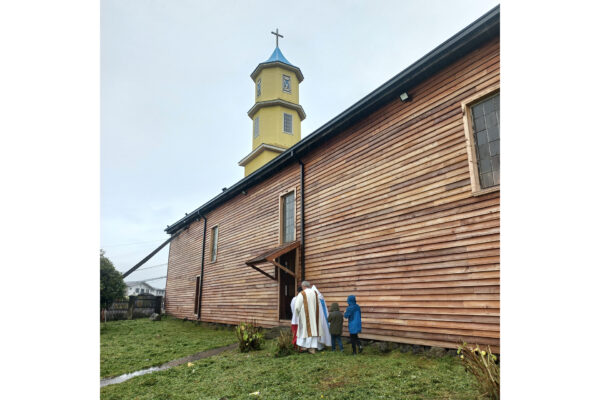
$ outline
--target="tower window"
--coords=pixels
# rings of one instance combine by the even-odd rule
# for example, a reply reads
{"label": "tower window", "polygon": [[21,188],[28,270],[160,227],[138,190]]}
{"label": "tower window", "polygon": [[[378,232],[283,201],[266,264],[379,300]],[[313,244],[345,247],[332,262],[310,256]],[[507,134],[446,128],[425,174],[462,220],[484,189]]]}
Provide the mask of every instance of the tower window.
{"label": "tower window", "polygon": [[287,113],[283,113],[283,118],[284,122],[283,125],[283,129],[284,133],[287,133],[292,134],[292,120],[293,116],[292,115]]}
{"label": "tower window", "polygon": [[254,125],[253,130],[254,138],[257,138],[259,135],[259,117],[256,117],[254,120]]}
{"label": "tower window", "polygon": [[261,79],[259,79],[256,84],[256,96],[259,97],[261,96]]}
{"label": "tower window", "polygon": [[284,92],[291,93],[291,85],[290,76],[286,75],[282,75],[282,89]]}

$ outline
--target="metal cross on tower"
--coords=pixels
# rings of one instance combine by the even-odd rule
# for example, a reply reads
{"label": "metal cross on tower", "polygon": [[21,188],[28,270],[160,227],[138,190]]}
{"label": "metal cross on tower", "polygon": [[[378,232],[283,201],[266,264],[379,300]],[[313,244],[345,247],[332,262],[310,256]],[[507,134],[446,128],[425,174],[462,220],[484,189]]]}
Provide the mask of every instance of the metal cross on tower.
{"label": "metal cross on tower", "polygon": [[279,37],[283,38],[284,36],[279,34],[278,29],[278,27],[275,32],[271,32],[272,34],[276,36],[276,47],[278,47],[278,41]]}

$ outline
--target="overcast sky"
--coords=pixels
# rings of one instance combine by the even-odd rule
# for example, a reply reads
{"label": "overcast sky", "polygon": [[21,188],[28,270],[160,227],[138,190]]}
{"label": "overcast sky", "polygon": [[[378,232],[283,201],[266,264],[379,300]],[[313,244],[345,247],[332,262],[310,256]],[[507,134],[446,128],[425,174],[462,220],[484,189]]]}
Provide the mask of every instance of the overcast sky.
{"label": "overcast sky", "polygon": [[[253,82],[249,76],[257,64],[268,59],[275,46],[274,36],[269,33],[277,27],[284,36],[279,45],[286,58],[301,69],[305,77],[300,86],[300,102],[308,116],[301,124],[303,138],[372,91],[496,5],[498,1],[281,1],[101,0],[101,247],[120,271],[126,271],[166,239],[165,227],[213,197],[243,177],[243,168],[236,163],[251,151],[251,121],[246,114],[254,102]],[[168,251],[166,247],[140,269],[125,280],[142,280],[166,275]],[[148,282],[157,287],[164,288],[165,278]]]}

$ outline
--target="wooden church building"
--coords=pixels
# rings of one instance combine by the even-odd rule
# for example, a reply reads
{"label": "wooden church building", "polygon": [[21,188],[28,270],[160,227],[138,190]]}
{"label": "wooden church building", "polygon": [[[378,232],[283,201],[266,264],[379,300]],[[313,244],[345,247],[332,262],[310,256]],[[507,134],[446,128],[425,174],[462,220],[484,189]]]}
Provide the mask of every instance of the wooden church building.
{"label": "wooden church building", "polygon": [[299,86],[304,78],[299,67],[292,65],[283,55],[278,45],[270,58],[257,66],[250,76],[255,83],[255,103],[247,113],[252,120],[253,147],[249,154],[240,161],[247,176],[166,229],[171,236],[166,287],[166,312],[176,317],[231,324],[251,319],[265,327],[290,324],[290,302],[301,280],[308,280],[322,292],[328,304],[338,302],[344,310],[347,296],[354,293],[362,309],[363,338],[452,348],[462,341],[486,345],[499,352],[500,284],[500,197],[499,134],[500,81],[499,10],[497,6],[302,140],[299,127],[306,114],[299,102]]}

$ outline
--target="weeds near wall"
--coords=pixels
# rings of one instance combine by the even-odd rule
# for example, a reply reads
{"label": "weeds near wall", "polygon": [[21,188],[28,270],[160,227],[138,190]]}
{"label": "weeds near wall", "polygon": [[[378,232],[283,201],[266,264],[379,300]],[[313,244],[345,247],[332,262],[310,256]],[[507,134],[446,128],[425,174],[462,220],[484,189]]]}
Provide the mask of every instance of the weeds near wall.
{"label": "weeds near wall", "polygon": [[499,362],[497,356],[492,353],[489,345],[486,350],[481,350],[477,344],[475,346],[464,343],[458,347],[457,352],[464,364],[467,371],[474,375],[480,387],[481,391],[494,400],[500,400],[500,379]]}
{"label": "weeds near wall", "polygon": [[276,346],[275,357],[281,357],[289,355],[294,351],[293,339],[293,335],[291,330],[282,330],[277,340]]}
{"label": "weeds near wall", "polygon": [[252,350],[259,350],[261,347],[264,341],[262,330],[262,328],[257,326],[255,322],[241,322],[235,327],[236,334],[239,344],[239,348],[240,352],[248,352]]}

